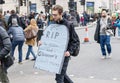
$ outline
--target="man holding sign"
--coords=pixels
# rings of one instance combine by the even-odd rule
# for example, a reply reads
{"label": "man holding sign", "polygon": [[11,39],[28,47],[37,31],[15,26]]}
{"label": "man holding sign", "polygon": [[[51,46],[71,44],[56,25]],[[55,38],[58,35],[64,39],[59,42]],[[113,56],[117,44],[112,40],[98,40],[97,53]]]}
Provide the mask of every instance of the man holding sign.
{"label": "man holding sign", "polygon": [[[57,83],[73,83],[73,81],[67,76],[66,72],[68,64],[70,57],[71,56],[73,55],[74,57],[73,52],[75,51],[79,44],[80,43],[79,38],[74,29],[74,26],[71,24],[66,20],[62,18],[63,12],[63,7],[62,7],[59,5],[55,5],[52,9],[52,14],[54,22],[55,20],[55,25],[52,25],[55,27],[51,27],[52,29],[50,30],[56,29],[54,28],[58,28],[57,26],[60,25],[64,25],[63,27],[59,27],[60,28],[59,29],[63,30],[62,28],[65,26],[67,28],[69,36],[68,34],[68,40],[65,52],[64,53],[63,65],[62,65],[60,73],[57,73],[56,75],[56,79],[55,79]],[[51,33],[48,31],[46,31],[46,35],[47,33],[46,38],[50,39],[48,38],[54,38],[54,40],[58,38],[60,38],[58,37],[62,34],[61,33],[56,31],[56,33],[54,30],[54,34],[53,32],[51,36]],[[39,41],[39,45],[43,46],[41,45],[45,42]],[[51,49],[46,48],[49,49],[45,52],[49,51],[53,51],[52,47]],[[56,45],[54,44],[55,45],[49,44],[52,46],[57,47],[57,43]],[[45,57],[46,56],[47,56],[49,55],[43,54],[45,55],[39,54]],[[53,55],[52,54],[48,56],[51,57],[55,56]],[[62,40],[58,40],[62,43],[64,40],[61,41]],[[58,58],[58,56],[54,57],[57,58]],[[62,37],[64,38],[64,34]],[[48,45],[47,42],[46,45]],[[62,49],[57,49],[60,50]],[[41,53],[43,52],[38,52]],[[55,65],[57,65],[56,63]],[[59,48],[59,45],[58,46]]]}

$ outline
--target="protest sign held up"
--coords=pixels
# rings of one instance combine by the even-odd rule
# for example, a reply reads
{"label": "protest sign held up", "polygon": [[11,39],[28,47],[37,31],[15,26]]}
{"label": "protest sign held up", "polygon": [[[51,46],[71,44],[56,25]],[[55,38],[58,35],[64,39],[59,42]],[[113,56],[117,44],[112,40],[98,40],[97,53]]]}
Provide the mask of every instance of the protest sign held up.
{"label": "protest sign held up", "polygon": [[38,51],[37,56],[35,63],[35,68],[51,72],[60,74],[64,59],[64,53],[66,52],[68,44],[69,39],[69,35],[67,27],[63,25],[55,24],[51,24],[51,25],[47,27],[43,33],[43,35],[41,39],[42,45],[38,47]]}

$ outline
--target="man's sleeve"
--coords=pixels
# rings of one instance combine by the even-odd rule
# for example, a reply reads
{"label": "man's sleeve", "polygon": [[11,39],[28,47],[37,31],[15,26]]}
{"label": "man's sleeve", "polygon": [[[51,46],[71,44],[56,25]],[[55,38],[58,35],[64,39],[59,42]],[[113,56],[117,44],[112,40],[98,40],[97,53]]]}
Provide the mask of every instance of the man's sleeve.
{"label": "man's sleeve", "polygon": [[79,38],[75,30],[73,25],[70,25],[69,32],[69,37],[70,39],[69,40],[67,52],[68,50],[70,53],[70,55],[72,55],[74,51],[75,51],[79,44],[80,46],[79,42],[80,44],[80,42]]}
{"label": "man's sleeve", "polygon": [[11,49],[11,42],[9,37],[6,31],[6,30],[1,27],[0,28],[0,36],[2,40],[2,45],[0,46],[3,46],[1,50],[0,51],[0,59],[7,55],[10,51]]}

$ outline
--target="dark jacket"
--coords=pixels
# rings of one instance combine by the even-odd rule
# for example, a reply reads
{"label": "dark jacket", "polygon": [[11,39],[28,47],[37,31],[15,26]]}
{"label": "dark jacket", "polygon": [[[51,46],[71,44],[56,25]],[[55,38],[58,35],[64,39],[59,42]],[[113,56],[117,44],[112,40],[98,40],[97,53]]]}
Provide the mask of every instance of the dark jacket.
{"label": "dark jacket", "polygon": [[68,52],[69,50],[71,56],[72,55],[73,55],[74,50],[75,51],[79,44],[80,43],[79,38],[76,32],[75,33],[74,25],[69,23],[67,20],[64,19],[62,20],[58,23],[58,22],[55,23],[59,24],[64,25],[68,28],[69,32],[69,41],[67,49]]}
{"label": "dark jacket", "polygon": [[[100,24],[100,20],[102,19],[98,19],[96,28],[94,36],[94,40],[98,42],[96,43],[100,43],[100,26],[101,28]],[[110,18],[109,17],[107,21],[108,25],[107,29],[112,29],[112,22]]]}
{"label": "dark jacket", "polygon": [[21,16],[23,17],[20,17],[20,23],[22,28],[25,29],[27,27],[25,21],[25,17]]}
{"label": "dark jacket", "polygon": [[9,27],[12,26],[12,18],[16,18],[19,26],[21,26],[20,19],[16,14],[12,14],[9,18],[8,21],[8,25]]}
{"label": "dark jacket", "polygon": [[4,55],[5,56],[10,52],[11,48],[11,44],[10,39],[6,31],[3,27],[0,27],[0,61],[3,57],[4,59]]}
{"label": "dark jacket", "polygon": [[0,18],[0,27],[1,25],[4,29],[5,27],[5,30],[9,30],[7,29],[7,25],[4,19],[5,18]]}

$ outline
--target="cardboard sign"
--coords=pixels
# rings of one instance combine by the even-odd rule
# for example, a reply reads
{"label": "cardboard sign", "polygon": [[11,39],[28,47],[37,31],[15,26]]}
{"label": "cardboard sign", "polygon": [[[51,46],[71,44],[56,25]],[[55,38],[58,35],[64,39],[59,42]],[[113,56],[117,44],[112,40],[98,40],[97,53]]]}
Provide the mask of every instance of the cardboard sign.
{"label": "cardboard sign", "polygon": [[40,69],[51,72],[60,74],[61,73],[62,65],[63,67],[64,56],[66,55],[64,55],[67,49],[69,39],[69,35],[68,28],[66,26],[62,25],[55,24],[51,24],[51,25],[47,27],[43,33],[43,35],[41,39],[42,45],[38,47],[38,51],[37,56],[35,63],[35,68]]}

